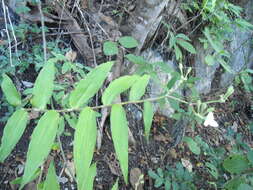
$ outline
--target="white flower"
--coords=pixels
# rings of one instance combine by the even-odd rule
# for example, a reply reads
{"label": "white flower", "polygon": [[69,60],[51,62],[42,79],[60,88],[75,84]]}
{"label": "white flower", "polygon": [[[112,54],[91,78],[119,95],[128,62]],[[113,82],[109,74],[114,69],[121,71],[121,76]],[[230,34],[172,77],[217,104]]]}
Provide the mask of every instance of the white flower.
{"label": "white flower", "polygon": [[207,116],[206,117],[204,124],[204,126],[208,126],[215,127],[215,128],[219,126],[218,124],[214,119],[214,117],[213,112],[209,112]]}

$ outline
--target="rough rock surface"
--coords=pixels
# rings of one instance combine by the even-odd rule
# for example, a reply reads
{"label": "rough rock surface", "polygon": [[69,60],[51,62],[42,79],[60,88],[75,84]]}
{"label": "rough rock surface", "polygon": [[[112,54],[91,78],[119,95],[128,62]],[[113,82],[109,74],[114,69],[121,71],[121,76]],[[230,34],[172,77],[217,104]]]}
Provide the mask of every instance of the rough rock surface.
{"label": "rough rock surface", "polygon": [[[164,90],[171,77],[172,76],[168,73],[163,72],[159,69],[156,69],[157,76],[159,80],[160,81],[151,80],[150,85],[150,89],[148,93],[149,96],[153,98],[153,97],[157,97],[164,93]],[[177,65],[171,61],[170,60],[164,61],[161,55],[157,52],[153,50],[149,49],[146,49],[142,54],[142,55],[147,61],[151,63],[162,62],[166,63],[167,65],[175,71],[177,70]],[[154,103],[154,108],[156,112],[162,115],[169,116],[173,113],[174,113],[174,111],[171,106],[169,102],[166,101],[164,105],[163,103],[163,106],[160,106],[159,103]],[[177,93],[181,94],[181,91],[177,91]]]}
{"label": "rough rock surface", "polygon": [[[220,86],[222,87],[226,87],[230,85],[233,81],[236,74],[243,70],[244,68],[248,68],[253,67],[253,56],[252,39],[253,37],[252,32],[247,31],[243,31],[240,27],[234,26],[234,31],[231,35],[230,40],[231,38],[231,42],[229,46],[229,50],[231,54],[230,65],[232,69],[235,73],[234,74],[228,73],[224,73],[221,77]],[[252,10],[253,4],[253,0],[250,0],[249,2],[244,5],[246,15],[248,15],[248,19],[252,24],[253,22],[253,8]]]}

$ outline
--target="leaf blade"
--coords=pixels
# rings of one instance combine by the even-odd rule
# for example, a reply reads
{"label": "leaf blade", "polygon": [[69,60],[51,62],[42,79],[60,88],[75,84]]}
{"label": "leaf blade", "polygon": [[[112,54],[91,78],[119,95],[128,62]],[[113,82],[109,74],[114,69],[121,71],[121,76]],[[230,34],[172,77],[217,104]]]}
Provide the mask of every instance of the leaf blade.
{"label": "leaf blade", "polygon": [[27,182],[29,182],[29,181],[38,168],[43,162],[44,160],[48,155],[51,149],[51,147],[54,142],[55,137],[57,133],[58,124],[59,118],[59,114],[54,110],[50,110],[45,113],[40,119],[37,125],[32,134],[30,143],[29,144],[27,155],[27,159],[20,189],[22,189]]}
{"label": "leaf blade", "polygon": [[44,109],[52,95],[54,86],[55,68],[54,63],[58,61],[57,60],[56,58],[51,58],[53,59],[49,59],[40,72],[36,80],[33,89],[33,93],[32,91],[33,96],[31,100],[31,104],[35,107],[39,109]]}
{"label": "leaf blade", "polygon": [[124,180],[127,185],[128,181],[128,128],[125,111],[124,110],[122,106],[115,103],[112,107],[110,120],[111,124],[111,128],[112,138],[116,154],[118,158],[120,165],[121,170],[123,174]]}
{"label": "leaf blade", "polygon": [[51,161],[48,171],[48,172],[43,188],[43,190],[60,190],[60,187],[58,182],[57,177],[55,170],[54,163],[55,162]]}
{"label": "leaf blade", "polygon": [[176,41],[177,43],[178,44],[182,47],[189,52],[193,54],[196,54],[196,50],[195,49],[190,43],[184,40],[179,39]]}
{"label": "leaf blade", "polygon": [[120,38],[119,37],[119,42],[123,47],[128,48],[134,48],[138,46],[138,44],[137,40],[130,36],[124,36]]}
{"label": "leaf blade", "polygon": [[132,86],[137,79],[139,79],[139,76],[135,75],[129,76],[131,75],[127,75],[116,79],[110,83],[108,87],[105,90],[102,96],[102,102],[104,105],[108,105],[112,103],[116,96],[128,89]]}
{"label": "leaf blade", "polygon": [[80,114],[76,128],[74,139],[74,161],[76,170],[78,189],[85,189],[84,187],[85,183],[84,182],[89,179],[87,179],[89,175],[89,170],[93,156],[96,143],[97,129],[95,112],[94,112],[91,108],[88,107],[84,108]]}
{"label": "leaf blade", "polygon": [[9,103],[14,106],[17,106],[21,104],[21,96],[19,92],[17,90],[11,79],[7,76],[9,75],[3,74],[3,80],[1,84],[1,87],[4,94],[8,102]]}
{"label": "leaf blade", "polygon": [[118,50],[117,43],[110,41],[106,41],[103,45],[103,51],[105,55],[109,56],[116,55],[118,54]]}
{"label": "leaf blade", "polygon": [[102,85],[107,76],[107,75],[111,69],[111,68],[114,63],[115,62],[107,62],[105,63],[100,65],[90,72],[88,74],[85,78],[78,83],[75,89],[71,92],[69,102],[71,108],[77,108],[86,103],[92,97],[93,97]]}
{"label": "leaf blade", "polygon": [[186,142],[189,148],[194,154],[199,155],[201,151],[199,146],[198,145],[192,138],[188,137],[184,137],[183,140],[185,142]]}
{"label": "leaf blade", "polygon": [[149,75],[143,75],[136,83],[135,82],[131,88],[129,98],[130,101],[138,100],[144,95],[146,87],[147,87],[150,77]]}
{"label": "leaf blade", "polygon": [[6,125],[5,126],[1,143],[0,152],[0,162],[3,162],[10,153],[17,143],[21,137],[25,129],[28,119],[28,114],[24,109],[20,109],[16,111],[12,114],[12,115],[8,120]]}
{"label": "leaf blade", "polygon": [[145,101],[147,102],[144,102],[143,120],[144,122],[144,133],[147,140],[149,139],[150,129],[151,129],[154,113],[153,106],[151,102]]}

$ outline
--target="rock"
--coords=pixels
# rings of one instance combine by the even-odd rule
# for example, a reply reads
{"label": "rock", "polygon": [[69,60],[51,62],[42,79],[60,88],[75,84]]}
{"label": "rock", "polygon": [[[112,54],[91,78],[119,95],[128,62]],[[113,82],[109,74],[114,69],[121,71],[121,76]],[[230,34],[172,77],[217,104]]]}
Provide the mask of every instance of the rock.
{"label": "rock", "polygon": [[196,51],[198,52],[195,59],[195,69],[196,77],[201,79],[197,81],[196,82],[195,86],[198,92],[202,94],[206,94],[210,92],[211,88],[211,85],[215,75],[216,69],[221,65],[218,63],[213,64],[215,65],[209,66],[206,64],[205,63],[205,58],[208,53],[211,53],[211,50],[204,50],[202,44],[198,43],[194,46],[196,47]]}
{"label": "rock", "polygon": [[[160,1],[162,0],[140,0],[142,1],[137,1],[137,5],[132,17],[129,18],[125,26],[129,27],[128,28],[122,27],[121,26],[121,31],[123,34],[128,33],[130,32],[133,37],[139,41],[138,51],[142,49],[146,41],[152,37],[157,29],[162,18],[162,12],[168,3],[168,0]],[[124,28],[124,32],[122,29]]]}
{"label": "rock", "polygon": [[[156,72],[158,77],[158,81],[151,79],[148,92],[148,95],[152,98],[160,96],[164,91],[169,80],[170,80],[171,76],[169,73],[166,73],[160,69],[156,69]],[[156,62],[164,62],[169,67],[175,71],[177,70],[177,68],[176,64],[169,60],[168,61],[164,61],[161,55],[157,52],[151,49],[146,49],[142,54],[142,55],[145,59],[146,60],[152,64],[153,64]],[[171,114],[174,113],[174,109],[173,109],[168,101],[166,101],[162,107],[158,102],[154,102],[154,110],[160,114],[165,116],[170,117]],[[181,90],[177,90],[178,95],[179,94],[183,94]]]}
{"label": "rock", "polygon": [[[232,69],[235,73],[233,74],[227,72],[221,75],[220,86],[222,87],[226,87],[230,85],[233,81],[236,75],[245,68],[252,68],[253,66],[253,51],[251,39],[252,39],[252,32],[250,31],[245,31],[240,28],[237,26],[233,26],[234,30],[235,31],[228,36],[231,40],[228,50],[231,54],[230,65]],[[253,20],[253,8],[252,10],[253,5],[253,1],[249,0],[245,5],[245,11],[248,16],[247,20],[249,20],[252,24]]]}

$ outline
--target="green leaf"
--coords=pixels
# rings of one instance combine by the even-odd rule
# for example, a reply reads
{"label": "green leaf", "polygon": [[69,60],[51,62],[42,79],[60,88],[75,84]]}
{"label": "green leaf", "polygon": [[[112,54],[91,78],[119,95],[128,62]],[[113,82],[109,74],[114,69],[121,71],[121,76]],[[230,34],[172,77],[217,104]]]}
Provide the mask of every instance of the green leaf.
{"label": "green leaf", "polygon": [[105,90],[102,96],[102,101],[104,105],[107,105],[111,104],[116,97],[118,95],[131,87],[140,77],[136,75],[131,75],[133,76],[127,75],[116,79],[110,83],[108,87]]}
{"label": "green leaf", "polygon": [[94,96],[102,85],[108,74],[111,69],[113,62],[107,62],[105,63],[100,65],[90,72],[89,72],[85,78],[78,83],[75,89],[71,92],[70,96],[69,101],[71,108],[77,108],[87,103],[90,98]]}
{"label": "green leaf", "polygon": [[215,61],[214,56],[210,55],[207,55],[205,58],[205,64],[208,64],[206,65],[211,66],[215,64]]}
{"label": "green leaf", "polygon": [[96,165],[95,163],[91,165],[88,171],[88,175],[87,178],[84,183],[85,187],[84,185],[83,188],[78,190],[91,190],[95,189],[93,187],[94,181],[96,174]]}
{"label": "green leaf", "polygon": [[117,179],[113,186],[111,190],[118,190],[118,179]]}
{"label": "green leaf", "polygon": [[144,95],[146,87],[147,87],[150,77],[149,75],[143,75],[137,82],[133,84],[130,91],[129,100],[132,101],[138,100]]}
{"label": "green leaf", "polygon": [[188,137],[184,137],[183,139],[184,143],[185,141],[189,147],[189,148],[194,154],[199,155],[200,153],[200,147],[198,145],[192,138]]}
{"label": "green leaf", "polygon": [[216,167],[212,164],[208,162],[205,163],[205,164],[207,168],[207,169],[212,176],[216,179],[218,179],[218,171]]}
{"label": "green leaf", "polygon": [[184,40],[178,39],[177,38],[177,42],[176,40],[177,44],[178,44],[189,52],[193,54],[196,54],[196,51],[194,47],[188,42]]}
{"label": "green leaf", "polygon": [[10,153],[17,143],[21,137],[25,129],[28,119],[28,114],[24,109],[20,109],[16,111],[12,114],[12,116],[8,119],[7,123],[4,128],[3,135],[1,142],[0,153],[0,162],[3,162]]}
{"label": "green leaf", "polygon": [[211,45],[214,50],[218,53],[220,53],[222,49],[218,43],[217,45],[217,42],[212,39],[210,32],[208,27],[205,27],[204,32],[203,32],[208,41]]}
{"label": "green leaf", "polygon": [[233,86],[230,86],[227,90],[227,91],[224,96],[224,99],[227,100],[229,96],[230,96],[234,93],[234,89]]}
{"label": "green leaf", "polygon": [[60,188],[57,177],[55,170],[54,163],[55,162],[51,161],[48,171],[48,173],[46,179],[44,183],[43,190],[60,190]]}
{"label": "green leaf", "polygon": [[251,150],[247,153],[247,157],[251,165],[253,166],[253,150]]}
{"label": "green leaf", "polygon": [[119,37],[119,42],[123,47],[128,48],[134,48],[138,46],[138,43],[133,37],[129,36],[124,36],[120,38]]}
{"label": "green leaf", "polygon": [[230,73],[234,73],[230,66],[221,58],[218,59],[219,62],[226,71]]}
{"label": "green leaf", "polygon": [[73,112],[71,115],[67,114],[64,114],[64,117],[68,124],[68,125],[74,129],[75,129],[77,122],[77,117]]}
{"label": "green leaf", "polygon": [[253,187],[247,184],[243,183],[244,184],[240,184],[237,190],[253,190]]}
{"label": "green leaf", "polygon": [[177,33],[176,38],[180,38],[186,40],[187,41],[191,41],[189,38],[189,37],[182,33],[179,34],[178,35]]}
{"label": "green leaf", "polygon": [[137,56],[132,54],[128,54],[124,56],[131,62],[135,64],[143,65],[147,63],[147,61],[141,56]]}
{"label": "green leaf", "polygon": [[15,86],[10,78],[5,74],[3,74],[3,80],[1,84],[1,87],[4,94],[9,104],[14,105],[12,106],[17,106],[21,104],[21,97]]}
{"label": "green leaf", "polygon": [[170,75],[172,75],[170,80],[167,84],[168,91],[169,90],[170,90],[180,78],[181,77],[179,73],[178,72],[174,72]]}
{"label": "green leaf", "polygon": [[149,176],[154,179],[160,178],[154,171],[150,170],[149,169],[148,174]]}
{"label": "green leaf", "polygon": [[33,96],[31,100],[31,104],[35,107],[39,109],[44,109],[49,100],[52,95],[54,87],[55,68],[54,63],[58,60],[54,58],[51,59],[49,59],[40,72],[35,82],[33,89]]}
{"label": "green leaf", "polygon": [[174,47],[176,56],[176,60],[178,60],[182,59],[182,53],[180,49],[177,45],[172,46]]}
{"label": "green leaf", "polygon": [[110,41],[106,41],[103,45],[103,51],[105,55],[110,56],[118,54],[118,50],[117,43]]}
{"label": "green leaf", "polygon": [[248,23],[245,19],[241,19],[239,18],[235,20],[238,25],[243,28],[247,30],[252,30],[253,29],[253,25],[249,22]]}
{"label": "green leaf", "polygon": [[240,185],[241,184],[245,183],[245,179],[242,177],[235,177],[237,178],[233,178],[230,180],[224,185],[225,189],[230,190],[238,190],[238,188]]}
{"label": "green leaf", "polygon": [[151,129],[154,113],[153,106],[151,102],[146,101],[145,103],[144,101],[143,121],[144,119],[144,133],[147,140],[149,139],[150,129]]}
{"label": "green leaf", "polygon": [[233,155],[232,155],[227,158],[223,161],[223,167],[229,172],[233,174],[238,174],[244,171],[249,168],[249,162],[246,156],[237,154]]}
{"label": "green leaf", "polygon": [[112,105],[110,120],[111,124],[111,130],[112,138],[116,154],[117,155],[124,178],[125,183],[127,184],[128,182],[128,128],[125,111],[124,110],[122,106],[117,104]]}
{"label": "green leaf", "polygon": [[54,110],[50,110],[45,113],[40,119],[32,134],[30,143],[28,148],[27,157],[24,173],[22,180],[22,184],[20,188],[21,189],[23,188],[26,183],[28,183],[38,168],[44,161],[47,157],[49,153],[54,142],[55,137],[57,133],[59,117],[59,114]]}
{"label": "green leaf", "polygon": [[91,109],[92,108],[87,107],[82,110],[82,111],[79,116],[79,118],[76,127],[74,139],[74,160],[76,172],[77,179],[78,189],[81,190],[85,189],[85,182],[88,178],[89,174],[89,170],[93,156],[96,142],[97,131],[96,118],[95,112]]}

